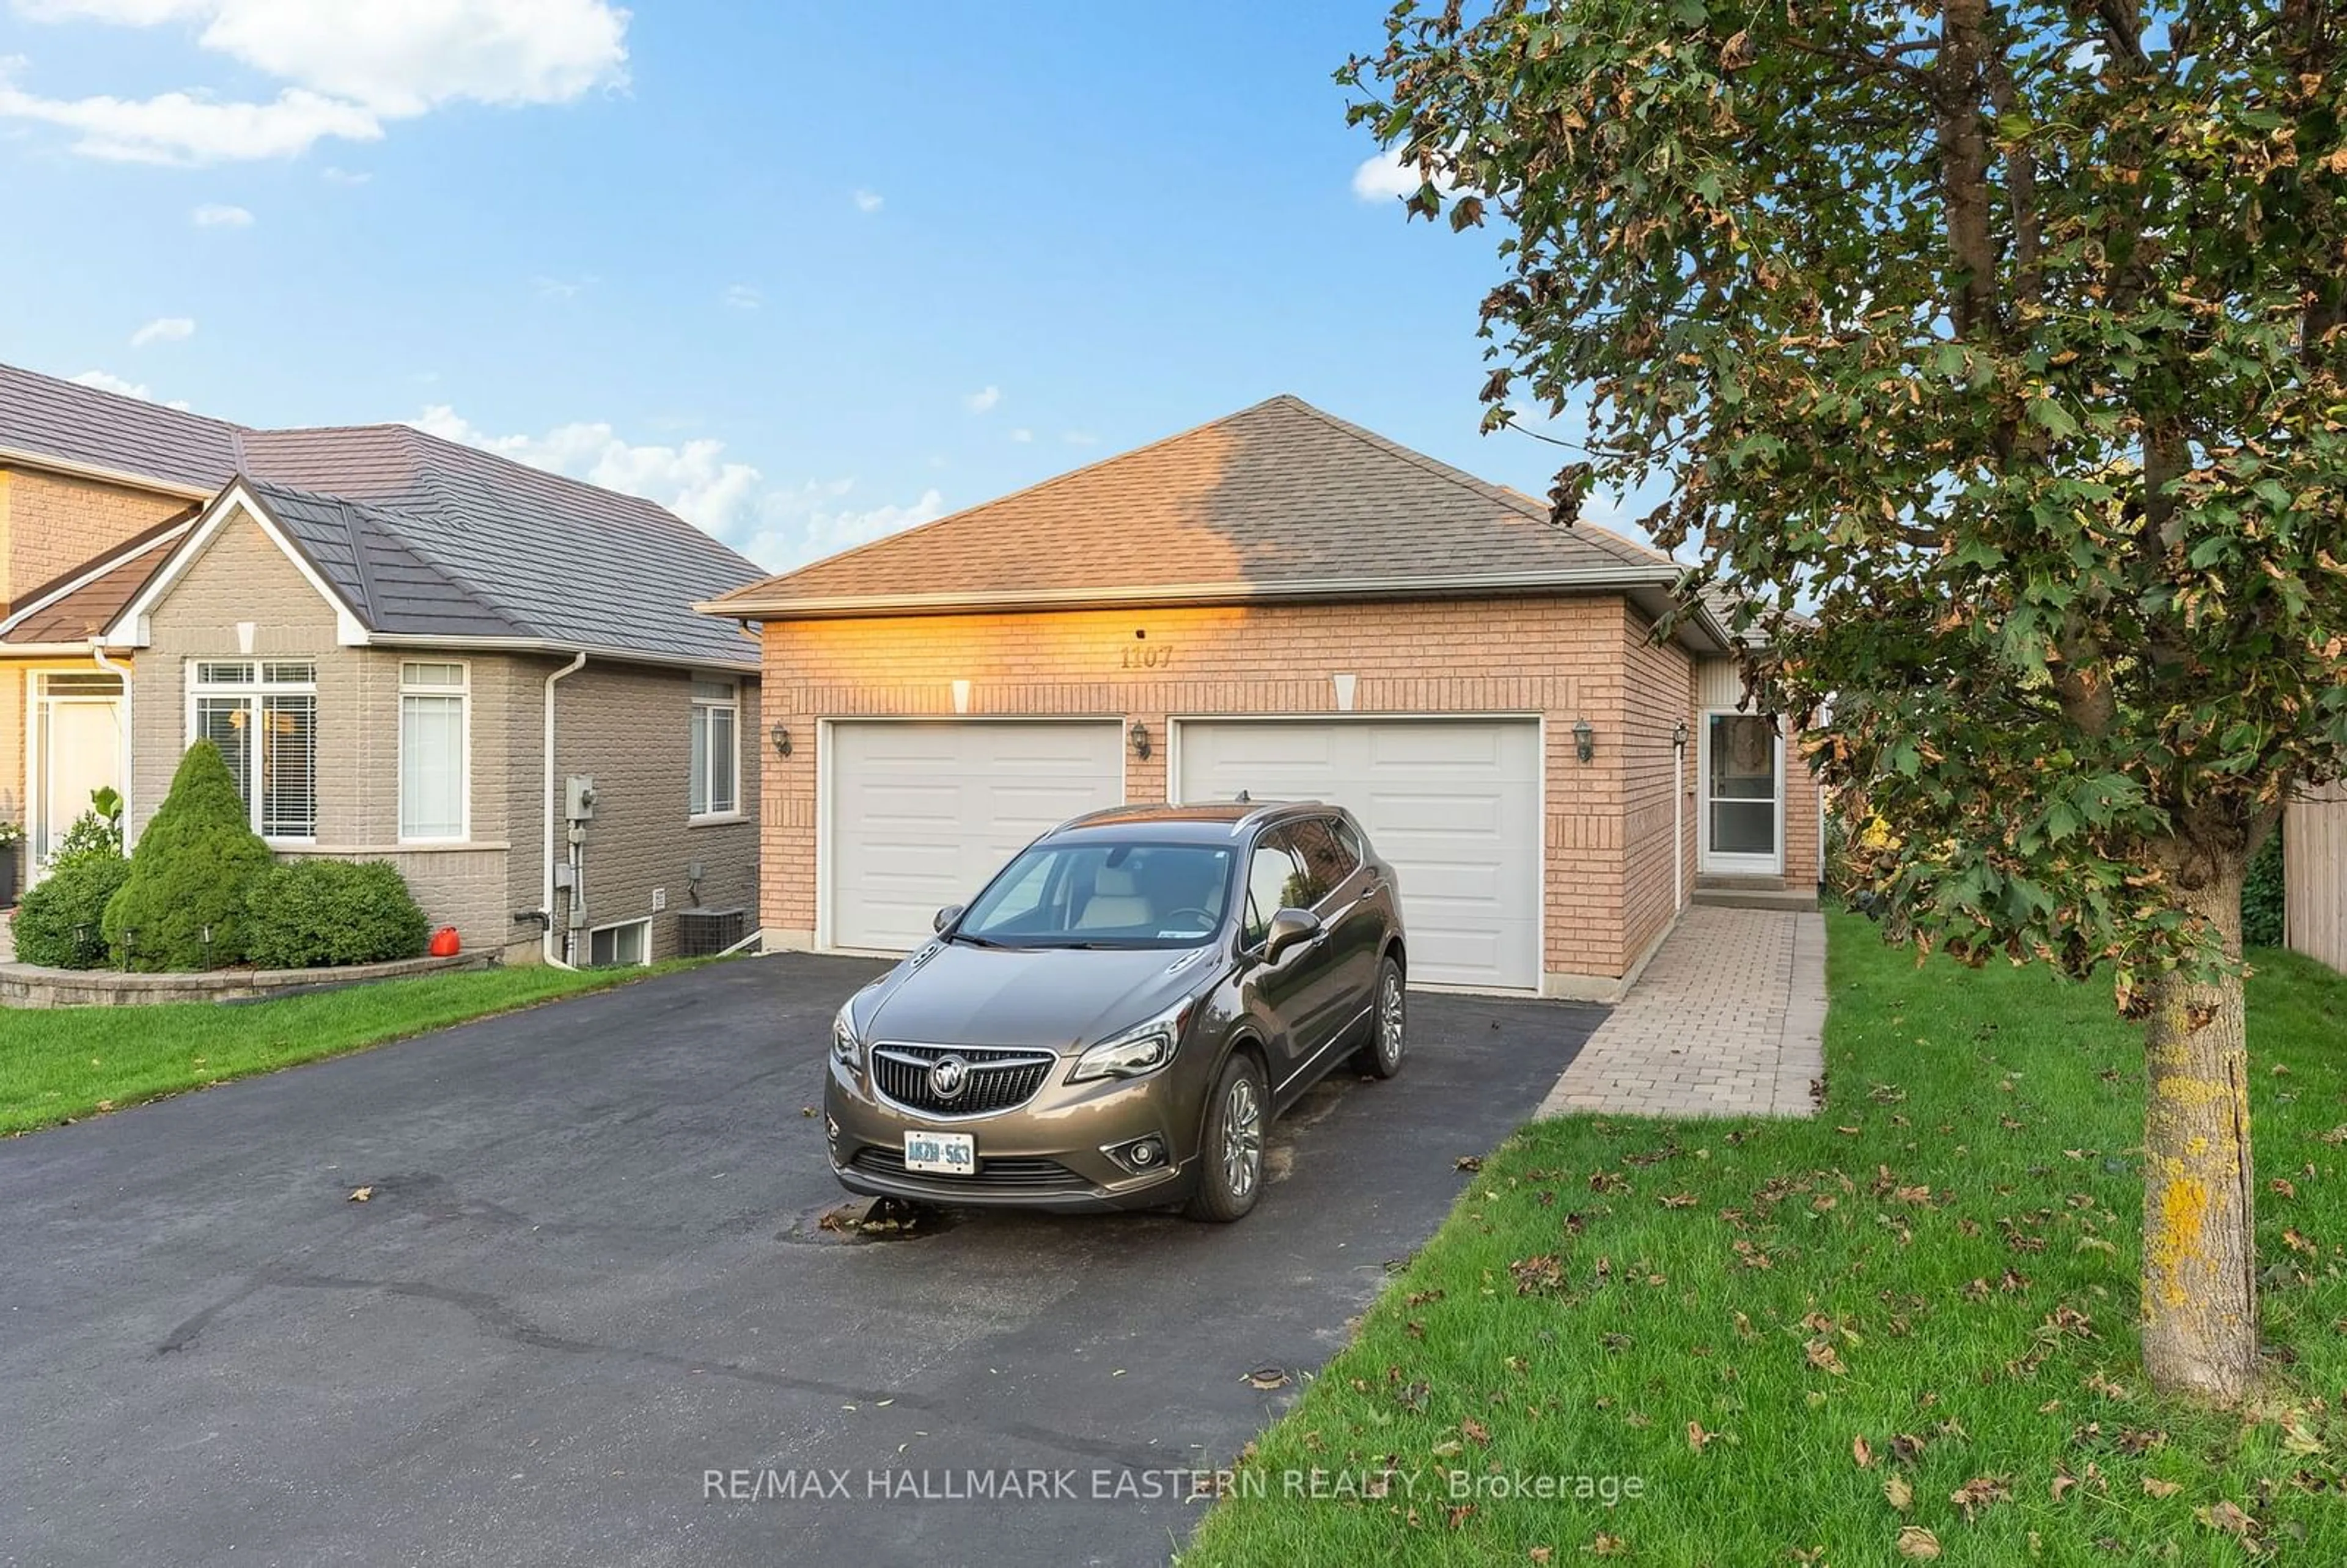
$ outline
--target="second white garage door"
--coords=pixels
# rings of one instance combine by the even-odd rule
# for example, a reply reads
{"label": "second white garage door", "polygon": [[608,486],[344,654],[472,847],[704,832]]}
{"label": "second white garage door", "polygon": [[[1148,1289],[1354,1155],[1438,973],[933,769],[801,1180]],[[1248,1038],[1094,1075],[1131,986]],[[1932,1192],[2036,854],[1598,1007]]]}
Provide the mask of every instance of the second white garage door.
{"label": "second white garage door", "polygon": [[1178,793],[1184,802],[1229,799],[1244,789],[1255,799],[1313,798],[1345,805],[1362,822],[1380,855],[1399,871],[1414,982],[1532,989],[1539,984],[1542,865],[1539,729],[1535,721],[1195,721],[1178,724]]}
{"label": "second white garage door", "polygon": [[828,942],[836,948],[907,951],[928,937],[937,908],[968,901],[1009,858],[1042,831],[1071,816],[1123,801],[1122,734],[1121,723],[999,722],[892,723],[836,722],[829,725],[826,903]]}

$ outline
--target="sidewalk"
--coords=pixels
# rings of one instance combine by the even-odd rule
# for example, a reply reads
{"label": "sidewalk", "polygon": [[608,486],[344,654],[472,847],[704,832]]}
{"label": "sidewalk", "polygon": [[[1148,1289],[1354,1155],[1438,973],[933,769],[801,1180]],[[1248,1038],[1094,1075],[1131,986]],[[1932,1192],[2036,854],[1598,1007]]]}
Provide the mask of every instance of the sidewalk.
{"label": "sidewalk", "polygon": [[1631,991],[1591,1038],[1539,1108],[1542,1118],[1588,1111],[1661,1117],[1814,1114],[1813,1084],[1822,1074],[1821,1030],[1826,1009],[1823,920],[1819,914],[1692,906]]}

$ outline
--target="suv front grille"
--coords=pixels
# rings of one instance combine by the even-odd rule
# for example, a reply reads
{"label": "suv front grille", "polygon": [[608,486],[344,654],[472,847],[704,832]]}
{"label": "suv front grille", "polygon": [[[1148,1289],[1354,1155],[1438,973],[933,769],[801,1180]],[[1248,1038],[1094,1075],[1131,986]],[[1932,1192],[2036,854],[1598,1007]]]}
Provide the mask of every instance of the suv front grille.
{"label": "suv front grille", "polygon": [[[1058,1060],[1054,1053],[1027,1050],[881,1044],[871,1049],[871,1068],[875,1089],[882,1098],[921,1115],[953,1118],[982,1116],[1012,1110],[1035,1096]],[[950,1100],[938,1096],[931,1086],[930,1069],[938,1060],[956,1056],[968,1065],[964,1088]]]}
{"label": "suv front grille", "polygon": [[855,1153],[851,1165],[870,1174],[928,1186],[942,1195],[972,1194],[1010,1190],[1040,1193],[1082,1192],[1091,1190],[1083,1178],[1057,1161],[1044,1157],[1018,1156],[980,1159],[973,1176],[960,1177],[906,1170],[901,1152],[878,1146],[866,1146]]}

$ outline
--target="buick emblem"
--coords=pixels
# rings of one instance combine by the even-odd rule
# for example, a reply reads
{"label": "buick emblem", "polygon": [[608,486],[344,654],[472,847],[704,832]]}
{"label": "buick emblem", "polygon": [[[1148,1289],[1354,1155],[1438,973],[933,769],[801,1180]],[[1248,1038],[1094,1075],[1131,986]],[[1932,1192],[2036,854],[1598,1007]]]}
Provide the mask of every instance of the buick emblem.
{"label": "buick emblem", "polygon": [[940,1101],[950,1102],[958,1098],[967,1086],[969,1079],[969,1064],[960,1056],[949,1054],[938,1059],[929,1067],[928,1086],[933,1095]]}

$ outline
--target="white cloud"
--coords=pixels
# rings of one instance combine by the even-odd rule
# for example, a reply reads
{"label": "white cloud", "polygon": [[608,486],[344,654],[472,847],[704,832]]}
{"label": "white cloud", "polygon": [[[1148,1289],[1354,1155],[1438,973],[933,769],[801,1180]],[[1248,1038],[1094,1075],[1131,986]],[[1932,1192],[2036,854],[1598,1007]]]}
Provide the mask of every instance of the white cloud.
{"label": "white cloud", "polygon": [[129,339],[130,347],[138,348],[154,343],[183,341],[192,336],[197,329],[195,320],[186,317],[166,317],[153,320],[138,329]]}
{"label": "white cloud", "polygon": [[[69,377],[73,383],[118,395],[151,402],[159,402],[147,384],[132,382],[107,372],[92,369]],[[182,410],[189,406],[185,401],[166,402],[166,406]]]}
{"label": "white cloud", "polygon": [[859,211],[867,214],[877,212],[885,204],[885,197],[867,189],[859,189],[854,192],[852,200]]}
{"label": "white cloud", "polygon": [[411,423],[430,434],[654,501],[729,543],[768,569],[782,569],[935,518],[943,512],[942,494],[932,487],[913,503],[857,508],[843,504],[856,487],[853,478],[812,481],[791,489],[768,485],[758,467],[726,458],[723,442],[705,436],[671,445],[628,443],[609,422],[582,422],[559,426],[540,436],[496,436],[475,427],[447,405],[433,405]]}
{"label": "white cloud", "polygon": [[321,169],[321,178],[329,183],[348,186],[359,186],[370,182],[374,177],[371,172],[348,170],[335,166],[327,166]]}
{"label": "white cloud", "polygon": [[198,227],[222,227],[240,228],[251,226],[254,220],[252,213],[245,208],[229,204],[207,203],[196,207],[191,214],[191,221]]}
{"label": "white cloud", "polygon": [[945,513],[942,493],[932,486],[910,505],[884,504],[864,509],[841,504],[856,487],[851,478],[805,485],[795,491],[777,491],[763,498],[758,525],[744,536],[730,540],[742,552],[773,570],[784,570],[934,519]]}
{"label": "white cloud", "polygon": [[1001,394],[999,387],[990,384],[975,393],[966,395],[962,400],[967,409],[973,414],[985,414],[993,409],[1000,401]]}
{"label": "white cloud", "polygon": [[457,100],[507,107],[569,102],[596,87],[625,86],[629,13],[603,0],[403,0],[397,4],[350,4],[348,0],[17,0],[19,13],[41,22],[85,21],[142,28],[174,23],[196,25],[198,46],[288,84],[271,102],[220,101],[207,90],[174,91],[139,101],[100,96],[74,99],[43,97],[0,81],[0,115],[50,123],[77,133],[75,150],[94,158],[163,163],[197,163],[297,156],[326,138],[367,142],[382,138],[385,121],[413,118]]}
{"label": "white cloud", "polygon": [[596,281],[591,275],[574,279],[565,279],[542,275],[531,279],[531,286],[539,298],[549,301],[561,302],[576,298],[590,284]]}
{"label": "white cloud", "polygon": [[[1399,150],[1386,149],[1366,159],[1352,172],[1351,186],[1355,197],[1367,202],[1414,197],[1422,185],[1422,175],[1414,163],[1405,163]],[[1438,190],[1447,191],[1452,187],[1450,179],[1437,178]]]}
{"label": "white cloud", "polygon": [[752,311],[759,309],[763,303],[763,292],[753,286],[737,283],[728,287],[722,295],[723,303],[738,310]]}
{"label": "white cloud", "polygon": [[1009,433],[1009,436],[1011,441],[1021,444],[1031,443],[1035,436],[1031,429],[1024,427],[1012,428]]}

